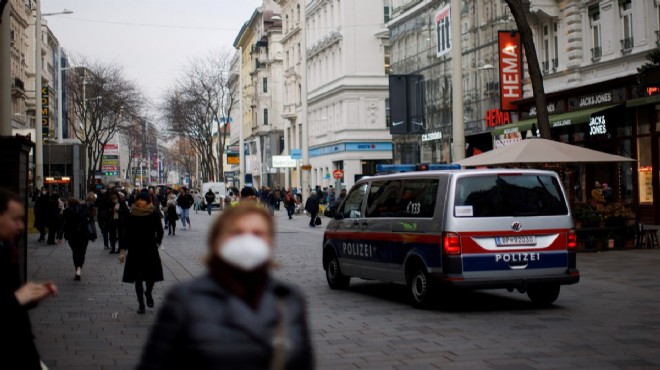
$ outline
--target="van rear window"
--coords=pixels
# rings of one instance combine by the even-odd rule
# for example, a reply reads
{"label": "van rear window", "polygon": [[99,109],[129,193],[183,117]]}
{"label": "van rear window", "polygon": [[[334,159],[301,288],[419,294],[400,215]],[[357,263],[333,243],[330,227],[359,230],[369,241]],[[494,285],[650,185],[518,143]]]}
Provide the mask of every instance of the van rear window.
{"label": "van rear window", "polygon": [[498,217],[567,215],[568,211],[562,190],[556,177],[544,175],[501,175],[494,174],[490,175],[461,177],[457,182],[454,215],[458,217]]}

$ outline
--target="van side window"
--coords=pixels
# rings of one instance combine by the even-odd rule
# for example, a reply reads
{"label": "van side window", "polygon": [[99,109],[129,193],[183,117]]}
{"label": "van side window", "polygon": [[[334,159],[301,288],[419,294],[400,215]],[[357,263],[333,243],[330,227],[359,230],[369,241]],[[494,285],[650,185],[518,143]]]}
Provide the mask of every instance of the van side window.
{"label": "van side window", "polygon": [[370,218],[385,217],[397,217],[398,202],[401,185],[401,180],[391,180],[389,181],[375,181],[371,183],[367,200],[366,217]]}
{"label": "van side window", "polygon": [[432,218],[434,215],[439,183],[439,179],[413,179],[409,180],[404,180],[401,185],[400,195],[397,207],[397,215],[400,217],[425,218]]}
{"label": "van side window", "polygon": [[344,218],[358,218],[362,217],[361,212],[361,205],[366,193],[367,187],[366,183],[356,187],[355,187],[350,191],[339,212]]}

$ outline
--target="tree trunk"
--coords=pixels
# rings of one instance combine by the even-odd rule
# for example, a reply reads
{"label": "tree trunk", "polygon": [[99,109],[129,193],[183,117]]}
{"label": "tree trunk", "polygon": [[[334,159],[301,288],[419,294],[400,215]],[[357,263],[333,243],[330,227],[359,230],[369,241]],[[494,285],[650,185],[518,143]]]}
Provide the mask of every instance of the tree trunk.
{"label": "tree trunk", "polygon": [[547,102],[543,84],[543,79],[534,43],[532,30],[527,20],[529,13],[529,0],[505,0],[509,7],[515,20],[516,24],[521,35],[521,39],[527,60],[528,70],[531,82],[534,99],[537,112],[537,121],[540,132],[542,138],[552,140],[547,107]]}

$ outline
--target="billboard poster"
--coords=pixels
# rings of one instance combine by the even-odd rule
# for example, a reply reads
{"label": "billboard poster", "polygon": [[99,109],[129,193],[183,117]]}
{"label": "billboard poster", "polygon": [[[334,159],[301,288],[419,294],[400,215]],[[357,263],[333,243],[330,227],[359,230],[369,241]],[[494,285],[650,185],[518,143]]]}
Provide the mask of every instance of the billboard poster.
{"label": "billboard poster", "polygon": [[513,31],[499,31],[498,35],[499,57],[500,98],[500,111],[514,111],[518,109],[514,102],[523,98],[522,85],[522,55],[520,33]]}
{"label": "billboard poster", "polygon": [[451,50],[451,26],[450,28],[451,20],[451,16],[450,5],[448,4],[441,8],[436,14],[435,19],[436,41],[436,54],[438,58],[450,52]]}

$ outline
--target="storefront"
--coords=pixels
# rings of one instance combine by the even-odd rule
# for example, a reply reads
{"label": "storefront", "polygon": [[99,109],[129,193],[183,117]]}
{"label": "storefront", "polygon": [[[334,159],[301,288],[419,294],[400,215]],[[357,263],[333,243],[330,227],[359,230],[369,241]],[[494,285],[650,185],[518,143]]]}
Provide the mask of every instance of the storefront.
{"label": "storefront", "polygon": [[[622,163],[572,164],[563,174],[566,190],[572,203],[581,204],[591,201],[591,192],[595,182],[606,183],[614,190],[616,201],[628,206],[635,210],[640,221],[644,223],[660,224],[660,207],[656,207],[654,200],[660,199],[660,95],[651,95],[639,89],[635,78],[632,76],[600,84],[548,95],[548,107],[552,138],[558,141],[636,159],[638,162]],[[502,147],[539,134],[532,99],[517,102],[523,119],[491,130],[494,148]]]}

